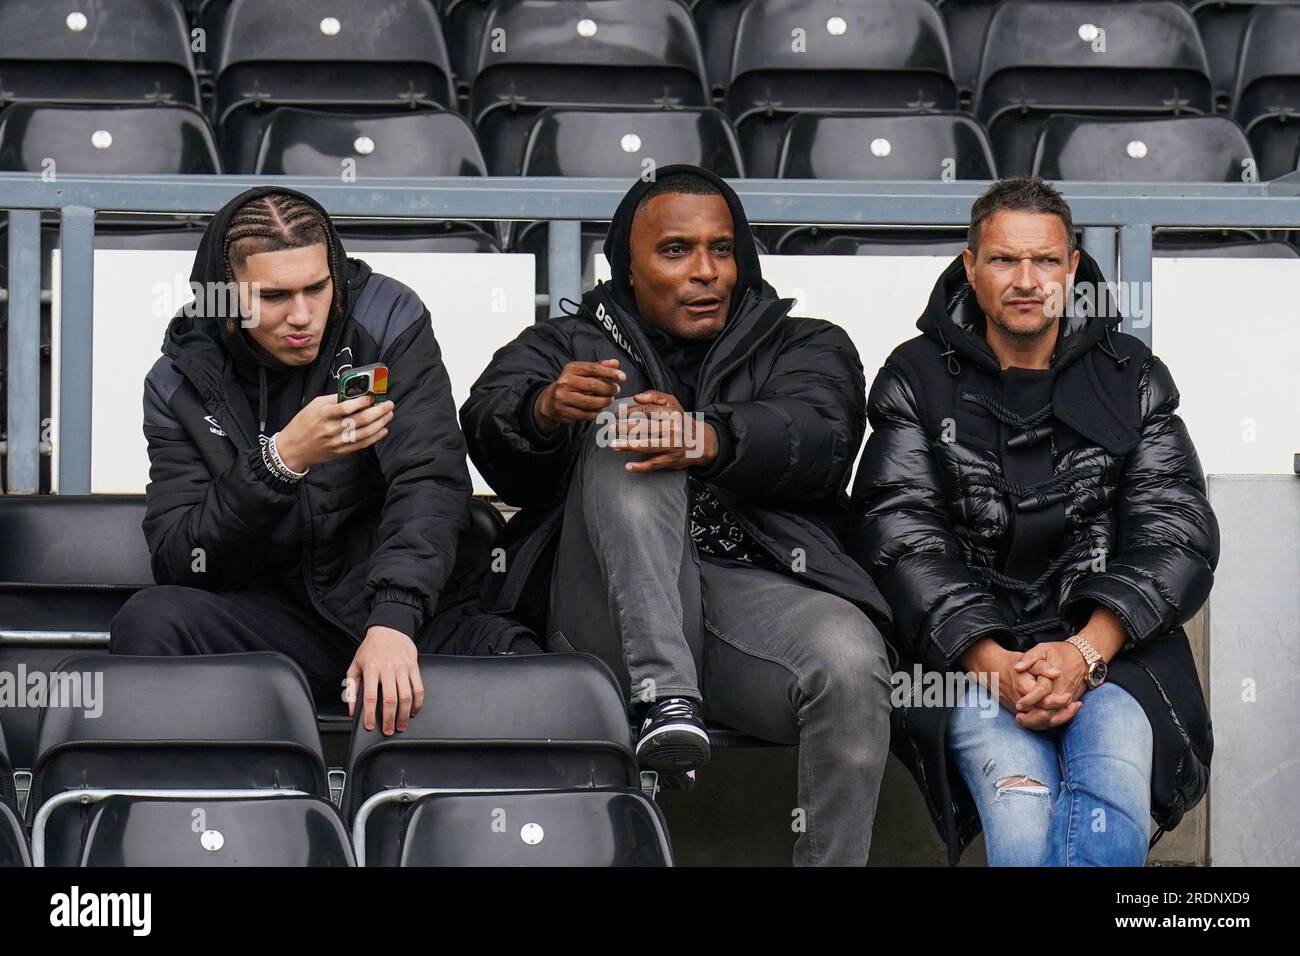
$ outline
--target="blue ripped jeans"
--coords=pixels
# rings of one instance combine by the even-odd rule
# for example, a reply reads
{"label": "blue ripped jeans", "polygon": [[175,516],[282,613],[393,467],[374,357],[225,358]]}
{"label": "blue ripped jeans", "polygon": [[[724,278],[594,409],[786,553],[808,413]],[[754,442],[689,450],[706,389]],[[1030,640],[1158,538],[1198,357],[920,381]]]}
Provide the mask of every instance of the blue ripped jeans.
{"label": "blue ripped jeans", "polygon": [[954,708],[948,726],[948,748],[976,802],[984,833],[989,866],[1143,866],[1148,849],[1152,747],[1152,731],[1144,710],[1127,691],[1109,682],[1085,694],[1079,713],[1063,727],[1039,732],[1019,726],[1011,713],[998,705],[995,714],[980,706],[972,685],[965,705]]}

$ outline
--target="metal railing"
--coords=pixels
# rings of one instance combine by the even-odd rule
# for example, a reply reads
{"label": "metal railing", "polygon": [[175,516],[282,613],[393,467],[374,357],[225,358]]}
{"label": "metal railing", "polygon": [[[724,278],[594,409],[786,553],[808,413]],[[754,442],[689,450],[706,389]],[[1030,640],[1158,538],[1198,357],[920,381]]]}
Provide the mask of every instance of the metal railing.
{"label": "metal railing", "polygon": [[[580,223],[609,219],[629,185],[621,179],[501,178],[380,179],[345,183],[336,178],[213,176],[132,177],[62,176],[48,182],[30,173],[0,173],[0,210],[8,210],[9,274],[7,487],[11,493],[37,492],[41,452],[39,406],[41,273],[40,236],[42,212],[58,213],[61,251],[59,357],[58,487],[63,494],[89,493],[91,474],[92,313],[94,226],[96,212],[209,215],[249,186],[273,182],[311,193],[332,215],[370,219],[548,220],[548,276],[551,301],[579,296],[581,281]],[[1089,249],[1109,282],[1148,283],[1152,273],[1152,228],[1300,228],[1300,173],[1267,183],[1199,184],[1066,183],[1061,187]],[[989,183],[804,181],[751,179],[733,182],[753,223],[927,226],[964,226],[972,201]],[[1125,329],[1150,342],[1149,321]]]}

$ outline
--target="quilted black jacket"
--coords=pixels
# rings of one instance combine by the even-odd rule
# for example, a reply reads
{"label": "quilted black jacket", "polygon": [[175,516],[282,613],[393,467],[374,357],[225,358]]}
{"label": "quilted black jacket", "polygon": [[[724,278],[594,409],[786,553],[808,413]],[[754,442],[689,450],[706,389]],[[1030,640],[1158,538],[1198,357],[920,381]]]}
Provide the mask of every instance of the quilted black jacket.
{"label": "quilted black jacket", "polygon": [[[893,643],[905,664],[946,671],[977,638],[991,636],[1010,649],[1026,649],[1039,640],[1058,640],[1082,627],[1097,604],[1112,609],[1124,623],[1129,639],[1112,664],[1109,678],[1136,696],[1154,729],[1153,816],[1164,829],[1170,829],[1204,794],[1213,744],[1209,718],[1182,625],[1206,602],[1219,552],[1218,530],[1195,449],[1176,411],[1179,395],[1168,370],[1139,339],[1113,331],[1118,319],[1109,296],[1086,293],[1075,298],[1063,324],[1050,371],[1002,370],[982,335],[983,318],[958,257],[941,275],[918,326],[922,334],[895,349],[876,378],[867,400],[871,431],[854,487],[850,551],[869,570],[894,611]],[[894,749],[916,775],[954,862],[979,829],[973,803],[943,750],[948,710],[905,706],[894,710]],[[1083,252],[1076,278],[1078,290],[1101,289],[1097,265]]]}

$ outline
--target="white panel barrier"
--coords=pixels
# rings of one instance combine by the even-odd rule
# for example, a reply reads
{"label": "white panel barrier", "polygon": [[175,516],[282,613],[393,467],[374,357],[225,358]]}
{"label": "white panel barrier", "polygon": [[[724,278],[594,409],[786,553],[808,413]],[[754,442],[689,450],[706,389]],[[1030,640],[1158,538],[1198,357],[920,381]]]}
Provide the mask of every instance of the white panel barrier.
{"label": "white panel barrier", "polygon": [[1190,430],[1206,474],[1292,474],[1294,453],[1300,452],[1300,310],[1288,293],[1300,282],[1300,259],[1169,259],[1157,258],[1153,264],[1153,350],[1168,365],[1180,392],[1180,412]]}
{"label": "white panel barrier", "polygon": [[[1157,259],[1154,264],[1153,328],[1156,353],[1169,365],[1183,395],[1181,408],[1208,475],[1290,473],[1293,452],[1300,450],[1300,334],[1293,307],[1279,304],[1274,290],[1291,288],[1300,277],[1300,259]],[[140,493],[147,482],[147,458],[141,428],[142,381],[157,354],[168,319],[182,304],[193,255],[191,251],[96,250],[92,492]],[[495,350],[533,320],[534,278],[532,256],[371,252],[364,257],[377,271],[409,284],[430,308],[458,407]],[[847,329],[860,351],[868,384],[894,345],[916,334],[915,322],[947,257],[763,256],[764,274],[780,293],[798,300],[793,314],[825,318]],[[54,263],[55,395],[57,416],[58,253]],[[596,255],[596,278],[608,277],[608,263]],[[476,493],[488,492],[486,482],[471,468]]]}

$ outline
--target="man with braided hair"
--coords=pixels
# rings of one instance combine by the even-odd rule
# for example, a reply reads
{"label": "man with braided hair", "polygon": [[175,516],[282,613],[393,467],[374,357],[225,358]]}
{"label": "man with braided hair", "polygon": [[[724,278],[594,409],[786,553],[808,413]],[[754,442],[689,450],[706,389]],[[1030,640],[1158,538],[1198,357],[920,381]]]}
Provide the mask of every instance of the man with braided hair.
{"label": "man with braided hair", "polygon": [[[366,729],[374,729],[378,704],[384,733],[403,730],[423,702],[416,650],[440,650],[467,614],[434,614],[452,573],[458,537],[466,524],[470,484],[450,386],[426,308],[412,290],[347,256],[324,209],[306,195],[279,187],[246,190],[215,214],[200,243],[190,280],[197,299],[174,317],[145,384],[144,429],[151,463],[144,528],[157,584],[130,599],[112,623],[111,652],[123,654],[201,654],[263,650],[283,652],[301,665],[318,700],[337,700],[346,674],[350,706],[360,681]],[[390,368],[390,400],[375,404],[369,396],[338,401],[339,373],[379,361]],[[503,642],[519,636],[521,628],[491,618]]]}

